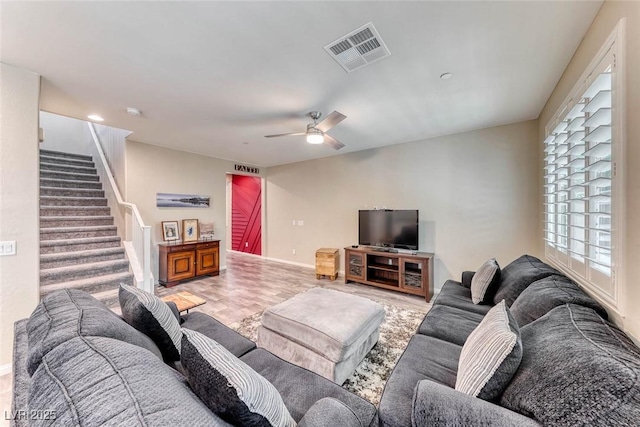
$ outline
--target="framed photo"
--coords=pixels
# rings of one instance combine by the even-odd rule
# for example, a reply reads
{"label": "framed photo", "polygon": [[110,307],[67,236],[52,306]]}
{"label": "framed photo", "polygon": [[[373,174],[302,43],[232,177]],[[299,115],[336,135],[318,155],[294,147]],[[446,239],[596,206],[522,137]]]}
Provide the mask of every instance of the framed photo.
{"label": "framed photo", "polygon": [[199,236],[198,233],[198,219],[186,219],[182,221],[182,225],[183,239],[182,237],[183,242],[190,242],[197,241]]}
{"label": "framed photo", "polygon": [[163,241],[176,241],[180,239],[179,232],[178,221],[162,221],[162,225]]}
{"label": "framed photo", "polygon": [[214,222],[212,221],[210,222],[200,222],[199,225],[199,230],[200,238],[204,240],[212,240],[214,236]]}

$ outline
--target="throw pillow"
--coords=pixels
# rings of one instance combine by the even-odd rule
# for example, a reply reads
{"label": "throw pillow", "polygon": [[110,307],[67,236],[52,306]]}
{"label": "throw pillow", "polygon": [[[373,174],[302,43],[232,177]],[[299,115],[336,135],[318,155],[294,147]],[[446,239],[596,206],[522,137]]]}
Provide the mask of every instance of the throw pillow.
{"label": "throw pillow", "polygon": [[154,295],[128,285],[120,284],[119,297],[123,318],[131,325],[151,338],[159,348],[166,362],[179,361],[182,334],[180,324],[166,303]]}
{"label": "throw pillow", "polygon": [[485,304],[493,302],[493,295],[500,284],[501,274],[500,268],[494,257],[485,262],[477,271],[473,276],[470,287],[472,298],[472,302],[475,304]]}
{"label": "throw pillow", "polygon": [[455,389],[469,395],[486,400],[491,400],[497,398],[507,386],[518,368],[522,358],[522,345],[518,325],[509,312],[503,300],[491,309],[469,337],[463,346],[460,357]]}
{"label": "throw pillow", "polygon": [[190,386],[209,409],[225,420],[238,426],[258,426],[291,427],[296,425],[276,388],[263,377],[215,341],[196,331],[183,329],[181,363]]}

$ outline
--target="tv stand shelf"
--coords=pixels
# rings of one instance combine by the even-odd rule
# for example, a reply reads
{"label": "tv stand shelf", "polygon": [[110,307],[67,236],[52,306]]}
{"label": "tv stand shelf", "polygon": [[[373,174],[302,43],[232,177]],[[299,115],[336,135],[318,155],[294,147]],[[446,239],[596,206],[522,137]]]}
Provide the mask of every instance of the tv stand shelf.
{"label": "tv stand shelf", "polygon": [[399,253],[382,251],[378,248],[360,246],[356,248],[352,247],[345,248],[345,283],[354,282],[416,295],[424,296],[428,303],[433,295],[433,253]]}

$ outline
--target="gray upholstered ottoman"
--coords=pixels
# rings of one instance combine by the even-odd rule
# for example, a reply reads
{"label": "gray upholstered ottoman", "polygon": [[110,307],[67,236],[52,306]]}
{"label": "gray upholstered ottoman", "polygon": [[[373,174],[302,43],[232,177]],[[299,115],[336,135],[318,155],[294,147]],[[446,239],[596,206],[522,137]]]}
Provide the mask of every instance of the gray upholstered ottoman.
{"label": "gray upholstered ottoman", "polygon": [[341,292],[320,288],[314,288],[266,310],[262,317],[262,324],[259,328],[257,344],[283,359],[317,373],[339,384],[343,383],[353,372],[379,339],[379,327],[385,315],[383,307],[379,304],[364,298]]}

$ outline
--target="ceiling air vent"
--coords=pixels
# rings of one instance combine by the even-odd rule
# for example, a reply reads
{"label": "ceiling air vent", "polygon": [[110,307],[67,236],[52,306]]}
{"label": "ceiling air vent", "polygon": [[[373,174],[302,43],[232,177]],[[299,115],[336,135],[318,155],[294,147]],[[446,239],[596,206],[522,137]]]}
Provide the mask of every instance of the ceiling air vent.
{"label": "ceiling air vent", "polygon": [[379,34],[372,23],[368,23],[324,47],[327,52],[343,69],[349,73],[386,57],[390,55],[390,52],[382,40]]}

